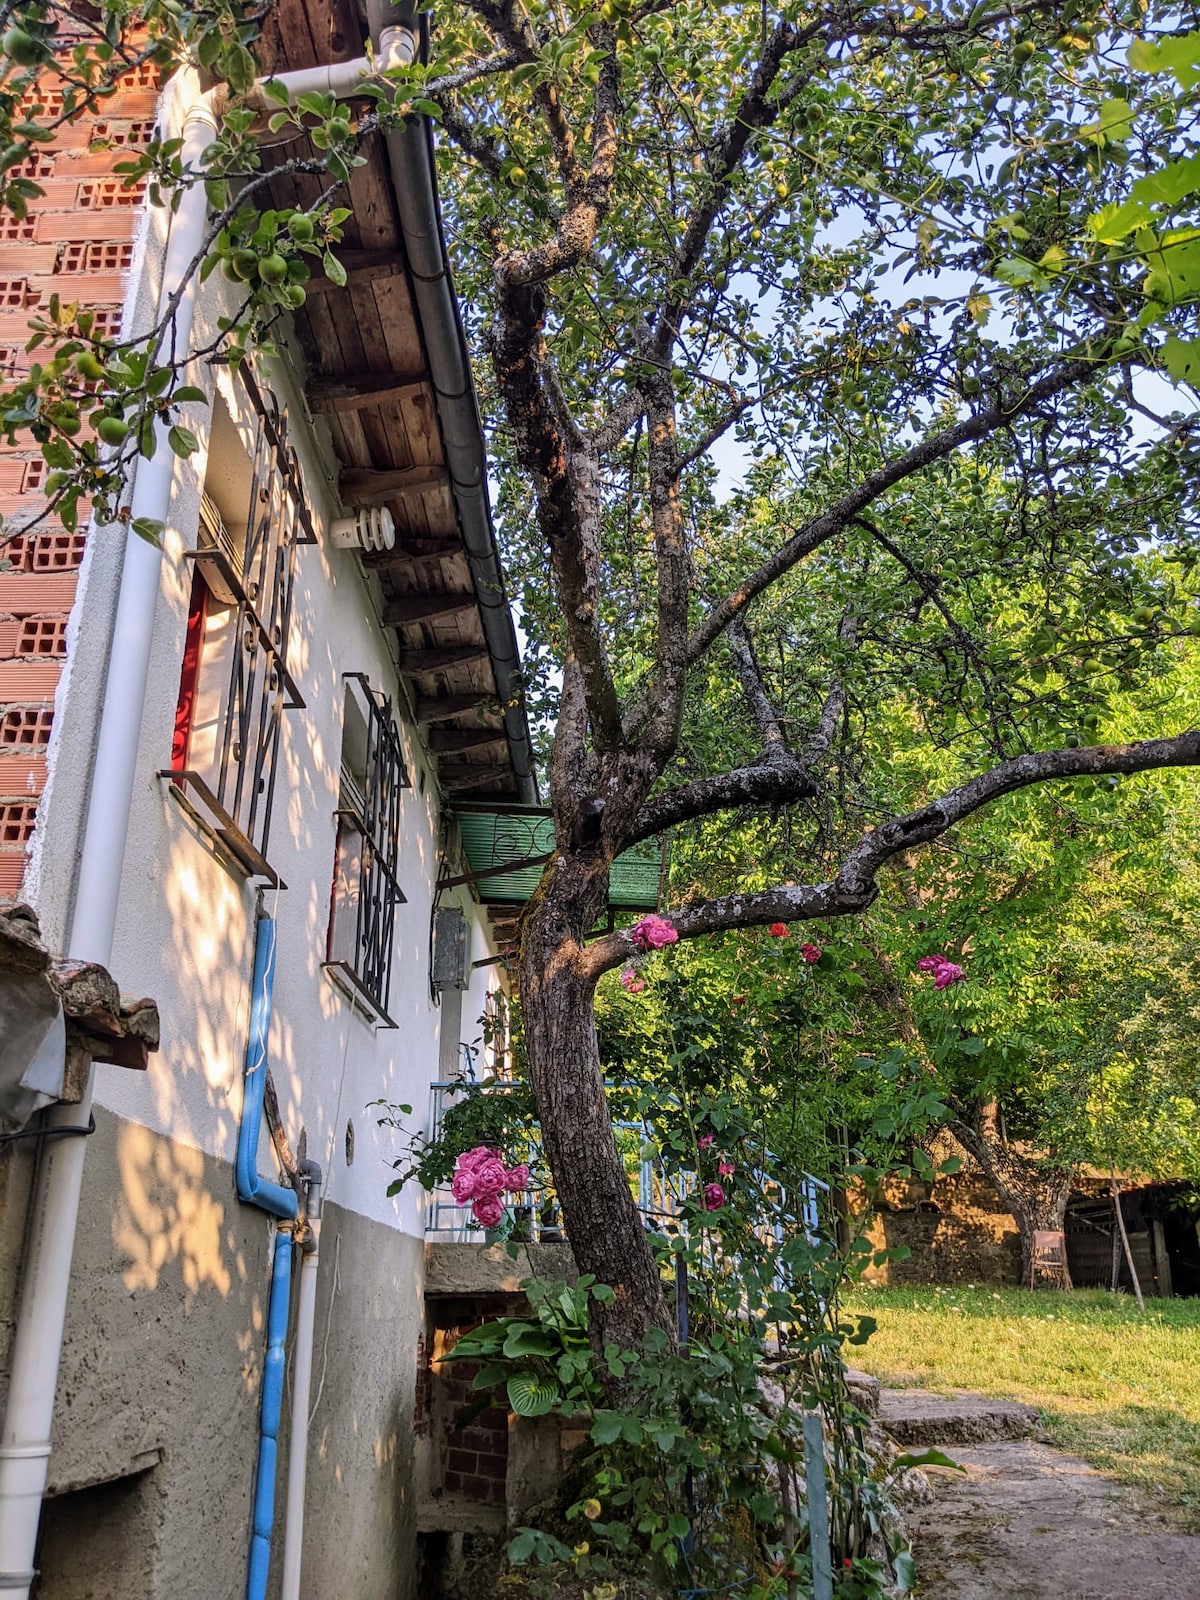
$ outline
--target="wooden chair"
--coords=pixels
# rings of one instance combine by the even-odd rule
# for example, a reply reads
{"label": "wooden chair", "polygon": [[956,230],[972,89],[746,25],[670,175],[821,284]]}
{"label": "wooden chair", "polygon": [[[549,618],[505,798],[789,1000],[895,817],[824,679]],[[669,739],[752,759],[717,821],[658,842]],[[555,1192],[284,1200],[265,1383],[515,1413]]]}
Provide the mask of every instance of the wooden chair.
{"label": "wooden chair", "polygon": [[1068,1281],[1066,1256],[1065,1235],[1063,1231],[1043,1230],[1034,1230],[1030,1268],[1030,1287],[1034,1288],[1039,1281],[1055,1283],[1060,1287],[1065,1287]]}

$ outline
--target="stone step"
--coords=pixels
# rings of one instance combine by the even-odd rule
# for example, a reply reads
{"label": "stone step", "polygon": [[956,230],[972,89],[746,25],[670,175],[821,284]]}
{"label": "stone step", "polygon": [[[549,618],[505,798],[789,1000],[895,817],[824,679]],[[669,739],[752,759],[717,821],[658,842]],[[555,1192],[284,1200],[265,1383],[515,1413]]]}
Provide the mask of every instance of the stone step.
{"label": "stone step", "polygon": [[879,1417],[881,1408],[881,1386],[879,1380],[873,1376],[855,1369],[847,1369],[845,1373],[846,1384],[852,1400],[862,1412],[871,1417]]}
{"label": "stone step", "polygon": [[937,1394],[918,1389],[883,1389],[878,1417],[896,1443],[906,1446],[925,1447],[980,1443],[1029,1437],[1037,1431],[1037,1414],[1033,1409],[1013,1402],[993,1399],[965,1391]]}

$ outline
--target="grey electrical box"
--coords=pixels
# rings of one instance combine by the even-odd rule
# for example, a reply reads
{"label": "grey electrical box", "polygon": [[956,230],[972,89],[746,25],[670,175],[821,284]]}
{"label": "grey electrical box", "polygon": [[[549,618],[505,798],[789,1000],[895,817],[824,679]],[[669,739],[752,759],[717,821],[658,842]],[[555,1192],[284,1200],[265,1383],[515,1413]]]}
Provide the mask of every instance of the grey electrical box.
{"label": "grey electrical box", "polygon": [[469,984],[470,962],[469,924],[463,911],[456,906],[436,910],[433,934],[432,975],[433,988],[440,990],[466,990]]}

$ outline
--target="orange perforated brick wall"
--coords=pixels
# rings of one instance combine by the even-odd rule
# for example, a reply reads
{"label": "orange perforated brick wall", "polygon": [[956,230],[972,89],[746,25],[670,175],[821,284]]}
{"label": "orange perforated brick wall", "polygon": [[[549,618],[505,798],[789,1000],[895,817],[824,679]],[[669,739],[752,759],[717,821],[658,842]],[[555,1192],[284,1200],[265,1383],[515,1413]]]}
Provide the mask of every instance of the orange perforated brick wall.
{"label": "orange perforated brick wall", "polygon": [[[97,116],[58,129],[52,143],[40,148],[21,171],[46,190],[22,220],[0,211],[0,385],[29,370],[28,321],[56,292],[64,303],[79,303],[94,311],[96,331],[118,334],[143,193],[125,189],[114,167],[151,138],[158,95],[157,71],[147,64],[124,79]],[[46,777],[46,753],[53,724],[54,693],[66,651],[67,625],[86,536],[68,532],[52,519],[42,520],[46,467],[27,436],[11,447],[0,443],[0,771],[0,901],[19,897],[29,843]],[[28,102],[41,121],[61,112],[61,98],[44,88]]]}

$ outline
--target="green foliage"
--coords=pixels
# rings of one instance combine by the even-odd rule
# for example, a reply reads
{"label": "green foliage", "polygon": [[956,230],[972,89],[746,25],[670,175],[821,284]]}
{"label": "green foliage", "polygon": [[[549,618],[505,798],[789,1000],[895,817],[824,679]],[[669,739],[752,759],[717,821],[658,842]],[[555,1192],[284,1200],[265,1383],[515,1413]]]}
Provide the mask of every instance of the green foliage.
{"label": "green foliage", "polygon": [[[1176,134],[1168,157],[1145,163],[1144,175],[1131,184],[1127,199],[1111,202],[1089,218],[1088,231],[1097,249],[1105,249],[1110,258],[1124,256],[1146,267],[1141,287],[1146,301],[1138,319],[1139,329],[1171,324],[1171,313],[1200,299],[1200,229],[1196,227],[1200,179],[1200,160],[1190,116],[1196,82],[1200,80],[1200,32],[1192,31],[1133,39],[1127,50],[1128,66],[1138,76],[1119,98],[1104,102],[1099,121],[1080,130],[1080,135],[1106,148],[1125,165],[1133,153],[1129,147],[1151,118]],[[1200,341],[1168,335],[1161,347],[1161,362],[1174,382],[1195,384]]]}
{"label": "green foliage", "polygon": [[530,1131],[536,1123],[536,1112],[529,1086],[518,1083],[499,1092],[489,1085],[463,1084],[460,1096],[446,1108],[440,1129],[432,1139],[421,1132],[411,1133],[407,1123],[413,1108],[378,1101],[371,1104],[381,1110],[379,1125],[397,1129],[404,1137],[403,1154],[391,1163],[398,1176],[388,1185],[387,1194],[397,1194],[405,1183],[415,1179],[428,1192],[451,1179],[458,1156],[481,1145],[496,1149],[506,1155],[512,1164],[528,1145]]}
{"label": "green foliage", "polygon": [[[802,1173],[761,1146],[761,1126],[728,1091],[693,1088],[700,1056],[686,1048],[664,1067],[664,1082],[622,1088],[617,1097],[622,1123],[641,1122],[644,1157],[657,1165],[655,1246],[665,1278],[687,1286],[688,1339],[680,1345],[653,1328],[635,1349],[595,1348],[589,1336],[589,1302],[612,1303],[613,1291],[584,1277],[574,1288],[534,1281],[524,1284],[532,1314],[490,1322],[462,1336],[447,1359],[477,1362],[476,1389],[503,1387],[517,1415],[589,1418],[591,1449],[569,1469],[570,1498],[546,1525],[520,1530],[508,1549],[513,1564],[570,1562],[583,1581],[607,1580],[632,1567],[656,1575],[660,1583],[713,1587],[752,1583],[761,1600],[803,1583],[811,1570],[804,1511],[802,1417],[815,1404],[825,1416],[834,1549],[844,1585],[838,1596],[876,1596],[910,1570],[887,1495],[888,1466],[864,1453],[860,1418],[845,1389],[841,1352],[870,1338],[873,1318],[842,1311],[842,1288],[869,1262],[887,1258],[854,1237],[839,1251],[831,1238],[812,1236]],[[906,1145],[931,1108],[915,1102],[871,1132],[880,1163]],[[719,1174],[727,1189],[722,1206],[707,1209],[702,1186]]]}

